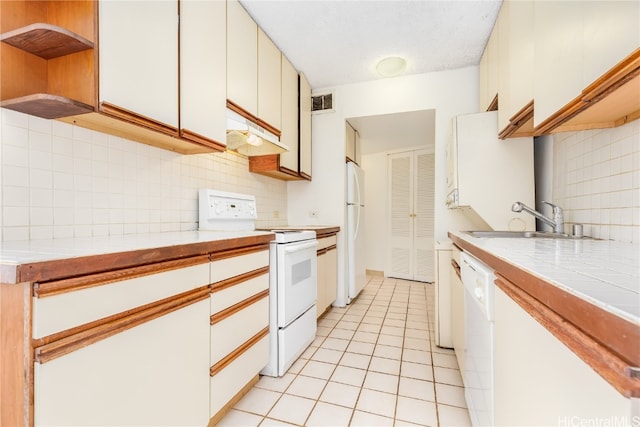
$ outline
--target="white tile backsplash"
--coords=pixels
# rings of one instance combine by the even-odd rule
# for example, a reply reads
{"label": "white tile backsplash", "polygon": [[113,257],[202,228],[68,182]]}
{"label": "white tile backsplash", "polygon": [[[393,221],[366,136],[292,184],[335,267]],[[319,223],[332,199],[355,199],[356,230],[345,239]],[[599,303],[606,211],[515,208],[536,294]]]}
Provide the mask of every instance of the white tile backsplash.
{"label": "white tile backsplash", "polygon": [[640,242],[640,119],[617,128],[561,133],[554,135],[554,163],[553,198],[555,203],[563,207],[568,231],[572,223],[584,223],[584,234],[593,237],[628,242]]}
{"label": "white tile backsplash", "polygon": [[200,187],[256,195],[258,214],[257,227],[287,225],[287,199],[286,182],[248,172],[248,159],[230,152],[198,155],[183,155],[53,120],[48,120],[0,108],[1,117],[0,136],[0,184],[2,241],[29,239],[100,236],[169,231],[196,230],[198,215],[197,195]]}

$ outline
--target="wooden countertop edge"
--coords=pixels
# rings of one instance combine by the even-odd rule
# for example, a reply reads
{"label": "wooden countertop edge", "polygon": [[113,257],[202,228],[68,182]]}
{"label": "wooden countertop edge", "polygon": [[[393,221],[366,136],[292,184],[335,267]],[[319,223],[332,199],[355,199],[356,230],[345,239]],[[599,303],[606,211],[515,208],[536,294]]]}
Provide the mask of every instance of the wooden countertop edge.
{"label": "wooden countertop edge", "polygon": [[584,300],[556,286],[493,255],[469,242],[449,233],[449,236],[456,245],[472,254],[495,270],[499,277],[496,284],[518,304],[625,397],[640,397],[640,378],[631,378],[629,368],[640,366],[640,327]]}
{"label": "wooden countertop edge", "polygon": [[273,239],[273,233],[255,236],[248,236],[177,245],[104,254],[84,256],[47,261],[20,264],[16,265],[2,265],[0,269],[0,283],[11,284],[29,282],[45,281],[98,273],[111,270],[138,266],[176,259],[209,254],[232,249],[236,249],[268,243]]}

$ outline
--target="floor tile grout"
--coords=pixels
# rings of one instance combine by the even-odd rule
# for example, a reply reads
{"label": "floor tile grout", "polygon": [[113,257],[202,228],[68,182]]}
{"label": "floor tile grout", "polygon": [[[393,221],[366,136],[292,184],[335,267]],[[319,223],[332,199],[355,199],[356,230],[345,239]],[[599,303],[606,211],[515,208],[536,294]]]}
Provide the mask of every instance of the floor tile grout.
{"label": "floor tile grout", "polygon": [[[341,308],[333,307],[322,316],[318,323],[324,336],[318,335],[316,339],[288,371],[294,376],[281,392],[264,388],[258,383],[254,388],[271,391],[280,394],[264,414],[238,408],[244,399],[237,404],[234,410],[248,414],[252,414],[262,419],[256,425],[271,425],[271,420],[288,423],[285,419],[278,419],[270,416],[285,396],[289,396],[313,401],[313,405],[300,425],[331,425],[329,424],[317,424],[317,418],[322,416],[320,409],[324,404],[351,410],[347,425],[358,425],[356,417],[370,417],[378,422],[381,417],[392,420],[392,424],[431,425],[429,424],[416,424],[417,419],[426,420],[422,417],[411,417],[403,415],[398,411],[402,402],[433,408],[435,419],[434,425],[446,425],[442,410],[452,411],[449,415],[459,417],[458,423],[470,425],[467,409],[439,401],[437,384],[449,387],[462,387],[436,381],[436,367],[439,374],[442,368],[451,369],[437,364],[445,364],[445,361],[436,361],[434,354],[454,354],[449,350],[433,351],[437,348],[432,340],[434,336],[433,301],[433,285],[397,279],[375,277],[369,279],[367,285],[360,294],[349,306]],[[330,383],[354,388],[352,384],[338,382],[334,377],[339,366],[364,371],[353,406],[343,406],[338,403],[321,400]],[[394,402],[392,416],[382,410],[378,410],[388,415],[361,410],[360,403],[364,406],[366,398],[362,393],[367,389],[366,395],[375,396],[379,393],[393,397]],[[411,384],[411,380],[428,383],[434,400],[423,399],[408,392],[411,396],[405,396],[401,390],[402,383]],[[397,381],[395,385],[395,394],[384,391],[374,385],[366,386],[369,375],[373,378],[377,375],[381,378],[390,372],[396,372]],[[316,380],[325,381],[319,393],[313,392],[314,400],[301,394],[305,394],[303,380],[299,394],[287,394],[296,380],[301,377],[308,379],[307,384],[312,384]],[[311,361],[319,363],[333,365],[325,379],[314,377],[302,373]],[[409,376],[403,376],[403,369],[414,365],[429,366],[431,380]],[[408,350],[424,352],[428,358],[424,363],[405,360],[405,356],[411,354]],[[344,357],[355,358],[346,354],[369,357],[366,368],[352,366],[356,363]],[[365,333],[362,329],[376,331],[375,341],[359,341],[367,335],[358,335],[358,332]],[[246,424],[234,424],[229,413],[218,425],[248,425]],[[334,351],[341,353],[338,359],[329,363],[329,357]],[[364,354],[349,351],[349,349],[368,352],[369,345],[373,346],[370,353]],[[386,361],[397,362],[398,369],[389,367]],[[400,343],[400,346],[381,343],[381,336],[385,342]],[[382,332],[401,332],[402,335],[390,335]],[[343,343],[334,340],[347,341],[343,350],[338,350]],[[407,345],[418,347],[425,345],[426,349],[416,348],[408,348]],[[380,323],[369,323],[374,319],[381,319]],[[399,349],[399,355],[395,355],[391,349]],[[349,336],[348,339],[335,337],[338,335]],[[343,360],[352,364],[342,365]],[[319,350],[328,350],[320,355]],[[410,332],[408,337],[408,330],[425,332]],[[324,343],[332,343],[325,348]],[[380,366],[372,366],[374,361]],[[343,381],[348,381],[345,373]],[[419,376],[415,372],[410,374],[409,375]],[[317,355],[321,360],[312,358]],[[402,328],[398,331],[390,328]],[[334,337],[330,335],[337,330]],[[291,371],[295,366],[296,372]]]}

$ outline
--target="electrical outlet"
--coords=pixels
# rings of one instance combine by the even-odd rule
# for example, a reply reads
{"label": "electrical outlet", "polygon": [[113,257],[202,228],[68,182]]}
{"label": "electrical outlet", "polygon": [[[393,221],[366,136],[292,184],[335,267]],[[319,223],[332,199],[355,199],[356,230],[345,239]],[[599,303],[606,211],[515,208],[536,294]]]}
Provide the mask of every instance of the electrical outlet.
{"label": "electrical outlet", "polygon": [[280,212],[278,210],[274,210],[276,211],[273,211],[273,218],[278,219],[280,216]]}
{"label": "electrical outlet", "polygon": [[313,211],[309,211],[309,217],[313,218],[317,218],[318,216],[318,211],[312,210]]}

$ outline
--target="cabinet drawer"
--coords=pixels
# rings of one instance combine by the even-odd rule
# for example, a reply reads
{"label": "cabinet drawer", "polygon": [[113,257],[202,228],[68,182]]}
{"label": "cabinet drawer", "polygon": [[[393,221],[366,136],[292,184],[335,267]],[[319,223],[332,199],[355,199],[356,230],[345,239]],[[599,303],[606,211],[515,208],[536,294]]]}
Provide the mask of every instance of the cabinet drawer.
{"label": "cabinet drawer", "polygon": [[269,266],[269,249],[261,251],[250,253],[249,254],[216,260],[214,255],[214,259],[210,264],[210,278],[212,284],[250,271]]}
{"label": "cabinet drawer", "polygon": [[33,338],[39,338],[118,313],[209,284],[209,263],[204,263],[123,280],[96,285],[90,287],[47,296],[33,298]]}
{"label": "cabinet drawer", "polygon": [[214,290],[211,296],[211,313],[215,314],[232,306],[265,290],[269,289],[269,275],[265,273],[261,275],[218,291]]}
{"label": "cabinet drawer", "polygon": [[253,379],[268,362],[269,354],[269,337],[267,334],[223,369],[210,378],[210,415],[213,416],[219,412],[241,389]]}
{"label": "cabinet drawer", "polygon": [[268,294],[264,294],[240,310],[232,313],[228,316],[215,321],[211,328],[210,353],[211,364],[213,365],[231,353],[238,347],[269,325],[269,301]]}
{"label": "cabinet drawer", "polygon": [[337,244],[337,237],[336,235],[324,238],[318,240],[318,250],[321,250]]}

